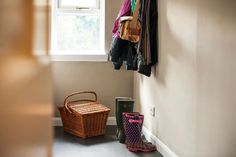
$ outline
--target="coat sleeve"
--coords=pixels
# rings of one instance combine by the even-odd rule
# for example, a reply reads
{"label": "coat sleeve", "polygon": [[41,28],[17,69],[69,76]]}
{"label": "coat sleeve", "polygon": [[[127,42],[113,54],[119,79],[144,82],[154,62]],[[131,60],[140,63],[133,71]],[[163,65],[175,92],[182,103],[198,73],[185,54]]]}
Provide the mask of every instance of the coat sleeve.
{"label": "coat sleeve", "polygon": [[150,11],[150,25],[149,23],[150,27],[150,41],[151,57],[151,64],[149,65],[155,65],[158,61],[158,41],[157,43],[158,39],[158,15],[157,4],[157,0],[151,0]]}

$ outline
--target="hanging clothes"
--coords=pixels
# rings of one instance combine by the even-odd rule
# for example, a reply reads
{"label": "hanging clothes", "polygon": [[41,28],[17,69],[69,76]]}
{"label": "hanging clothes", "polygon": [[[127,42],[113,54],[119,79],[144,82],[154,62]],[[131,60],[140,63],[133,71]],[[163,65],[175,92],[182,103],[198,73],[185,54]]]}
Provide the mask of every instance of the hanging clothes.
{"label": "hanging clothes", "polygon": [[126,69],[129,70],[137,70],[137,63],[134,61],[138,61],[133,58],[137,58],[136,44],[132,43],[131,42],[126,40],[122,40],[120,37],[119,30],[119,26],[120,18],[123,16],[129,16],[132,14],[131,7],[131,0],[124,0],[124,1],[121,7],[118,15],[114,23],[113,30],[112,29],[113,37],[111,42],[111,46],[109,54],[109,59],[112,63],[113,61],[114,68],[115,70],[119,70],[124,62],[126,63]]}
{"label": "hanging clothes", "polygon": [[141,38],[138,44],[137,52],[138,54],[138,72],[147,76],[151,76],[151,67],[156,64],[158,60],[157,37],[157,16],[158,18],[157,9],[157,0],[141,0],[140,15],[140,20],[142,27]]}
{"label": "hanging clothes", "polygon": [[120,39],[119,28],[119,21],[122,16],[128,16],[132,14],[132,8],[134,8],[135,0],[124,0],[118,15],[115,21],[112,32],[113,34],[113,38],[111,44],[111,48],[109,54],[109,60],[113,62],[115,70],[119,70],[123,63],[126,62],[126,70],[136,70],[140,73],[144,75],[149,77],[151,74],[151,67],[157,63],[158,59],[157,36],[157,25],[158,19],[157,21],[158,16],[157,9],[157,0],[140,0],[139,18],[142,28],[140,41],[136,44],[129,41]]}

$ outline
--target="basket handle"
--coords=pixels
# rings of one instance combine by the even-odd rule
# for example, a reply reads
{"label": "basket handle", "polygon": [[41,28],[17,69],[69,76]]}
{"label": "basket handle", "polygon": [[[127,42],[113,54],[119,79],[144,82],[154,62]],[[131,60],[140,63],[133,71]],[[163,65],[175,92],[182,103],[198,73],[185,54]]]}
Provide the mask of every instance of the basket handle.
{"label": "basket handle", "polygon": [[[64,106],[69,113],[72,113],[68,106],[69,101],[70,103],[69,98],[71,98],[73,96],[83,94],[93,94],[94,95],[94,99],[93,100],[91,99],[86,99],[76,100],[79,101],[86,101],[97,102],[97,94],[95,92],[91,91],[84,91],[80,92],[76,92],[69,95],[65,97],[64,104]],[[70,101],[73,102],[77,102],[75,101]]]}

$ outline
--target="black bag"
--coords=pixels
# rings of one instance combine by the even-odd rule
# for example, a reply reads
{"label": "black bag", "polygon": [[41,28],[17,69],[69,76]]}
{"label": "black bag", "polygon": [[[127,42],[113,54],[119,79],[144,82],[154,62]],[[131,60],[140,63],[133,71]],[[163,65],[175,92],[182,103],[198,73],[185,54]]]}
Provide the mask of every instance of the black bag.
{"label": "black bag", "polygon": [[112,61],[116,70],[119,70],[124,62],[126,62],[126,69],[129,70],[137,70],[137,49],[136,51],[137,44],[131,42],[126,40],[120,39],[122,38],[117,38],[113,37],[111,44],[111,48],[109,54],[109,61]]}
{"label": "black bag", "polygon": [[130,42],[126,40],[121,40],[123,39],[113,37],[112,39],[111,46],[109,54],[109,60],[113,62],[119,62],[121,58],[122,59],[126,59],[127,57],[127,55],[129,50],[129,46]]}

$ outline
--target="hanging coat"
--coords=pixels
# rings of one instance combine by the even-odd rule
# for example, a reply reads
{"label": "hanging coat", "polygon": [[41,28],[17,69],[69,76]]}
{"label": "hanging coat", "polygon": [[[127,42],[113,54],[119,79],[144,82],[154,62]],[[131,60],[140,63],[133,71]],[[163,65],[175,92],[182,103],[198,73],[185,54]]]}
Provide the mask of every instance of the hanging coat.
{"label": "hanging coat", "polygon": [[158,59],[157,39],[157,16],[158,18],[157,11],[157,0],[141,0],[140,17],[139,21],[140,20],[142,27],[141,38],[138,44],[138,50],[137,48],[138,58],[138,72],[147,76],[151,76],[151,67],[157,63]]}
{"label": "hanging coat", "polygon": [[137,64],[135,61],[137,60],[133,59],[137,56],[135,45],[136,47],[136,44],[134,44],[129,41],[124,40],[120,38],[119,30],[119,26],[120,18],[123,16],[130,16],[131,14],[131,4],[130,0],[124,0],[124,1],[121,7],[118,15],[114,23],[113,30],[112,29],[113,37],[111,42],[111,46],[109,54],[109,60],[113,62],[114,68],[115,70],[119,70],[124,62],[126,62],[126,69],[129,70],[136,70],[137,68]]}
{"label": "hanging coat", "polygon": [[129,16],[131,13],[131,0],[124,0],[118,15],[115,21],[113,29],[113,38],[111,43],[111,47],[109,55],[109,60],[112,61],[116,70],[120,69],[120,68],[125,60],[126,64],[126,70],[138,70],[138,72],[146,76],[151,76],[151,67],[156,64],[158,60],[157,37],[157,0],[140,0],[140,5],[141,3],[139,14],[139,20],[141,23],[142,29],[139,43],[137,44],[131,43],[130,41],[122,40],[118,31],[119,27],[119,21],[122,16]]}

